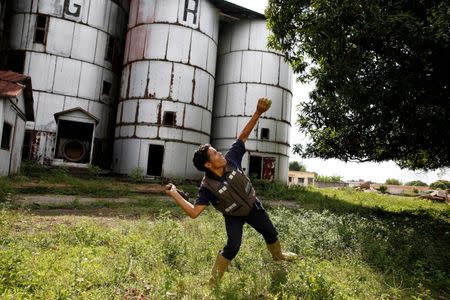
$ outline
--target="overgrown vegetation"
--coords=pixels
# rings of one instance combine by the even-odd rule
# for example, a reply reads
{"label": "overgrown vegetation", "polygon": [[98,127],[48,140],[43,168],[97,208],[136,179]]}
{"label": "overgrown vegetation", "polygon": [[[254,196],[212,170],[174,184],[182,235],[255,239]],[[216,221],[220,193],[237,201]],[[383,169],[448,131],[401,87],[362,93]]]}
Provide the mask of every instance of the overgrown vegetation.
{"label": "overgrown vegetation", "polygon": [[342,178],[342,176],[335,175],[331,176],[317,175],[315,175],[315,181],[322,182],[341,182]]}
{"label": "overgrown vegetation", "polygon": [[413,180],[415,181],[411,181],[404,184],[406,186],[428,186],[428,184],[422,181],[418,180]]}
{"label": "overgrown vegetation", "polygon": [[430,183],[430,188],[446,190],[446,189],[450,189],[450,181],[444,180],[440,180],[436,181],[431,184]]}
{"label": "overgrown vegetation", "polygon": [[135,182],[139,182],[143,180],[144,178],[144,170],[142,168],[138,167],[137,167],[133,169],[132,169],[129,175],[130,178]]}
{"label": "overgrown vegetation", "polygon": [[[131,194],[137,184],[129,183],[125,190],[133,196],[128,202],[113,202],[102,200],[85,204],[77,200],[64,204],[33,205],[22,207],[4,205],[0,209],[0,298],[9,299],[224,299],[433,299],[450,297],[450,255],[448,248],[450,241],[450,210],[448,205],[412,198],[357,192],[350,189],[317,189],[256,181],[255,186],[276,225],[285,249],[302,254],[303,259],[291,264],[273,263],[260,235],[246,225],[242,248],[220,286],[214,290],[207,288],[207,280],[216,253],[225,243],[226,235],[222,217],[210,206],[199,219],[192,220],[186,217],[174,202],[157,195]],[[102,187],[111,191],[124,182],[112,179],[99,179],[83,180],[69,176],[54,184],[65,184],[76,191],[79,183]],[[30,181],[17,178],[0,180],[0,188],[15,181],[15,187],[8,192],[13,195]],[[175,184],[195,195],[196,186],[174,180]],[[289,200],[289,209],[277,206],[277,200]]]}
{"label": "overgrown vegetation", "polygon": [[402,185],[402,182],[397,179],[393,178],[388,178],[387,180],[386,178],[385,184],[392,185]]}

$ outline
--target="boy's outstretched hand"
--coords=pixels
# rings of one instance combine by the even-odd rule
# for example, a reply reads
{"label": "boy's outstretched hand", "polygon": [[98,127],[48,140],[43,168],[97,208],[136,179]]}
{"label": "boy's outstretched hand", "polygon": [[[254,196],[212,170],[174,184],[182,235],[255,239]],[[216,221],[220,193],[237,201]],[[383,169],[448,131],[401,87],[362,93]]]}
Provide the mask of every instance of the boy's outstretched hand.
{"label": "boy's outstretched hand", "polygon": [[258,99],[257,107],[256,112],[257,110],[257,113],[261,114],[265,112],[270,108],[272,101],[270,99],[266,98],[262,98]]}

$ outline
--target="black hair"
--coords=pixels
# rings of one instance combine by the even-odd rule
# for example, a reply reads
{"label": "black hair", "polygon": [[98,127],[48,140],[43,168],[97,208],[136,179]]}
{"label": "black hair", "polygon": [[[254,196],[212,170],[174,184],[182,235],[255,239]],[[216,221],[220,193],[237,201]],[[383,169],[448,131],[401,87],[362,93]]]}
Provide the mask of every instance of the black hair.
{"label": "black hair", "polygon": [[208,151],[210,146],[212,146],[209,144],[203,144],[202,146],[201,144],[194,154],[193,161],[195,167],[200,171],[206,172],[207,170],[204,164],[209,161]]}

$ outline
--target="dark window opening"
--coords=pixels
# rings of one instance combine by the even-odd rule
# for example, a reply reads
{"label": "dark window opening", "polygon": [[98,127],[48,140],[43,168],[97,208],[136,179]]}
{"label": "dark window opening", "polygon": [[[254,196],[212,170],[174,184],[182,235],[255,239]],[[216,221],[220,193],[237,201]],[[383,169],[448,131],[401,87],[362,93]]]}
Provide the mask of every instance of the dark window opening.
{"label": "dark window opening", "polygon": [[112,87],[112,84],[111,83],[107,81],[103,81],[102,93],[103,95],[107,95],[110,96]]}
{"label": "dark window opening", "polygon": [[58,134],[56,148],[55,158],[63,159],[66,161],[80,163],[88,163],[90,160],[92,137],[94,130],[94,124],[77,122],[65,120],[58,120]]}
{"label": "dark window opening", "polygon": [[1,63],[4,67],[5,70],[10,71],[11,71],[22,74],[24,73],[25,58],[26,54],[25,51],[9,51],[11,52],[7,52]]}
{"label": "dark window opening", "polygon": [[115,56],[115,52],[116,44],[117,43],[115,38],[111,36],[109,36],[108,41],[105,58],[106,61],[113,62]]}
{"label": "dark window opening", "polygon": [[161,176],[162,174],[162,168],[164,152],[164,146],[158,145],[150,145],[149,147],[149,151],[147,169],[147,175],[156,176]]}
{"label": "dark window opening", "polygon": [[36,22],[36,26],[35,30],[34,41],[35,43],[46,44],[47,33],[48,25],[48,17],[44,15],[37,15]]}
{"label": "dark window opening", "polygon": [[269,128],[262,128],[261,133],[261,139],[269,139]]}
{"label": "dark window opening", "polygon": [[249,171],[250,178],[255,179],[261,179],[262,163],[262,157],[256,156],[250,156],[250,160]]}
{"label": "dark window opening", "polygon": [[171,126],[175,126],[176,124],[176,112],[165,111],[163,117],[163,125]]}
{"label": "dark window opening", "polygon": [[32,131],[27,131],[29,130],[25,131],[24,140],[22,150],[22,158],[23,160],[27,160],[31,159],[32,140]]}
{"label": "dark window opening", "polygon": [[10,143],[12,130],[12,126],[10,124],[6,123],[3,124],[3,129],[1,143],[1,149],[8,150],[10,149]]}

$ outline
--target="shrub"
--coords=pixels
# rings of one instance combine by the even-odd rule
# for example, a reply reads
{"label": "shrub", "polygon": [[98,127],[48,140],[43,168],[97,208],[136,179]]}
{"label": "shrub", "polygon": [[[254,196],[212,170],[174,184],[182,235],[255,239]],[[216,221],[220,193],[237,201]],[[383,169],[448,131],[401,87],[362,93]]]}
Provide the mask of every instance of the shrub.
{"label": "shrub", "polygon": [[381,185],[378,189],[381,193],[385,194],[387,191],[387,187],[385,185]]}
{"label": "shrub", "polygon": [[385,184],[394,185],[402,185],[401,181],[397,180],[399,179],[390,178],[386,180]]}
{"label": "shrub", "polygon": [[102,169],[100,167],[92,165],[89,165],[88,172],[91,177],[98,177]]}
{"label": "shrub", "polygon": [[430,183],[430,188],[436,189],[440,189],[444,190],[446,189],[450,189],[450,181],[444,180],[440,180],[436,181],[431,184]]}
{"label": "shrub", "polygon": [[406,186],[429,186],[426,183],[419,180],[414,180],[416,181],[413,181],[405,183]]}
{"label": "shrub", "polygon": [[132,180],[132,181],[137,182],[142,181],[144,177],[144,170],[142,168],[138,167],[135,168],[130,171],[129,176]]}

